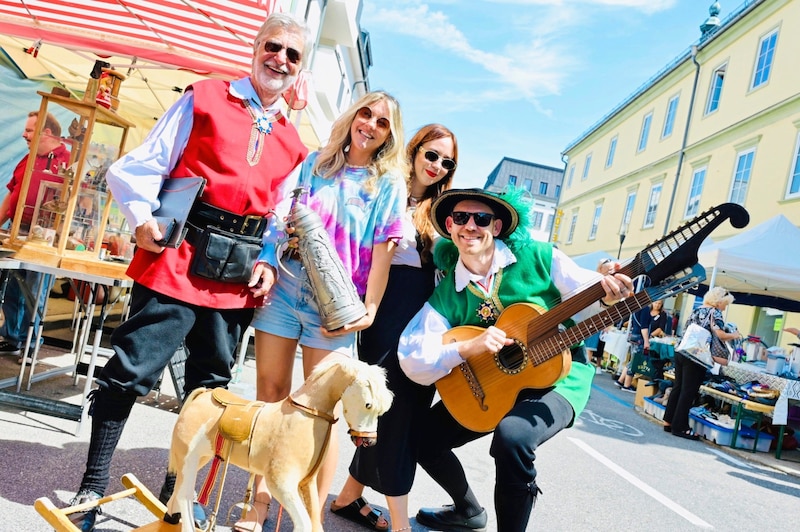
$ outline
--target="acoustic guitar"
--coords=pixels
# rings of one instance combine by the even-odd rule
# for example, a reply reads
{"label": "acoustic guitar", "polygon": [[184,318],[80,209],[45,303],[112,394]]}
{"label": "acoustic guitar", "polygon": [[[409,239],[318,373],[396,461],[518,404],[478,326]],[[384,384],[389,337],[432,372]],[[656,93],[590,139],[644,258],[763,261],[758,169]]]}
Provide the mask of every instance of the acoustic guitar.
{"label": "acoustic guitar", "polygon": [[[562,323],[604,296],[604,291],[599,281],[548,311],[533,304],[519,303],[508,306],[494,324],[515,341],[497,353],[488,352],[471,357],[436,382],[436,387],[447,409],[461,425],[476,432],[490,432],[510,410],[522,389],[542,389],[550,387],[569,373],[571,365],[570,347],[599,331],[622,320],[656,300],[676,295],[697,285],[705,279],[705,271],[697,262],[697,252],[703,240],[728,218],[735,228],[741,228],[749,224],[749,213],[738,204],[724,203],[705,212],[641,251],[617,271],[633,278],[644,276],[646,288],[566,330]],[[444,343],[465,341],[480,335],[484,329],[477,326],[460,326],[449,330],[443,337]]]}

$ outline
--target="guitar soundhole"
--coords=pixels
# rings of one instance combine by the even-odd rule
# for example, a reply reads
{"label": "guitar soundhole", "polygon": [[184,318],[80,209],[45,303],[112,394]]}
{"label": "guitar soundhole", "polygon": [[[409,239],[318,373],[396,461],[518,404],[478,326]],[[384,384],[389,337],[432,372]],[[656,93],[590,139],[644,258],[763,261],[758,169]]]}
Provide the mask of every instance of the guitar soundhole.
{"label": "guitar soundhole", "polygon": [[515,343],[509,346],[503,347],[499,352],[495,354],[495,362],[498,368],[503,372],[509,375],[514,375],[524,370],[528,362],[527,349],[520,341],[515,339]]}

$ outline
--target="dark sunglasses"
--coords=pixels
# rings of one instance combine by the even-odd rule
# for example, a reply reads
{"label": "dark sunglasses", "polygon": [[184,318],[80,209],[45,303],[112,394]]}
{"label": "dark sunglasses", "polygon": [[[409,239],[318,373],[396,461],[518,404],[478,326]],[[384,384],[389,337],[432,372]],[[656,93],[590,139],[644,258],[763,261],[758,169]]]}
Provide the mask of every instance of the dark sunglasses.
{"label": "dark sunglasses", "polygon": [[[374,114],[371,108],[365,106],[358,109],[356,113],[357,117],[363,120],[368,121],[372,120]],[[376,120],[376,126],[381,129],[389,130],[391,125],[389,119],[384,117],[378,117]]]}
{"label": "dark sunglasses", "polygon": [[285,48],[286,52],[286,57],[289,62],[293,64],[299,64],[302,60],[302,53],[295,49],[294,48],[286,47],[281,43],[272,41],[265,41],[264,46],[266,52],[276,54]]}
{"label": "dark sunglasses", "polygon": [[488,227],[495,217],[493,214],[480,212],[474,212],[455,211],[450,214],[454,223],[459,226],[466,225],[471,217],[473,218],[476,226],[481,227]]}
{"label": "dark sunglasses", "polygon": [[452,159],[446,158],[441,156],[436,152],[431,150],[427,150],[420,146],[419,151],[423,152],[425,159],[432,163],[438,161],[441,157],[441,166],[446,170],[450,171],[456,169],[457,163]]}

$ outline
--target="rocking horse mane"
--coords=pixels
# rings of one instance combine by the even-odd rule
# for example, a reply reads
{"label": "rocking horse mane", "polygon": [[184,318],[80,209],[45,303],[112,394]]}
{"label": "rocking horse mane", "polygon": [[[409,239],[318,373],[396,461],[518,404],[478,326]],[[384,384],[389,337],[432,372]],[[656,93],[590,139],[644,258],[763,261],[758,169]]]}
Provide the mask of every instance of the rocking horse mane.
{"label": "rocking horse mane", "polygon": [[330,370],[336,366],[340,367],[348,376],[352,376],[353,380],[359,380],[365,382],[368,388],[373,391],[375,401],[374,406],[383,411],[387,410],[391,404],[393,395],[386,386],[386,372],[384,368],[376,365],[371,365],[356,359],[340,357],[336,357],[328,361],[323,362],[317,365],[312,372],[307,380],[301,388],[305,388],[309,383],[313,383],[317,381]]}

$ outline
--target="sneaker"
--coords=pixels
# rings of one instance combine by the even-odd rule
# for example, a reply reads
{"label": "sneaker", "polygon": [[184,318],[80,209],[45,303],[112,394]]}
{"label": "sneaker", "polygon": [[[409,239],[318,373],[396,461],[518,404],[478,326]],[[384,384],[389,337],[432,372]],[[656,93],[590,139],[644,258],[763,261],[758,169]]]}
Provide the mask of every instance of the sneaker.
{"label": "sneaker", "polygon": [[[93,532],[97,516],[102,513],[99,505],[82,512],[77,512],[69,515],[69,520],[74,524],[80,528],[81,532]],[[100,499],[101,495],[93,491],[82,488],[68,503],[69,506],[75,506],[86,503],[95,501]]]}
{"label": "sneaker", "polygon": [[18,355],[21,353],[21,349],[15,344],[7,341],[2,341],[0,344],[0,355]]}
{"label": "sneaker", "polygon": [[626,387],[622,385],[621,390],[624,391],[631,393],[636,393],[636,388],[629,386]]}
{"label": "sneaker", "polygon": [[614,380],[614,385],[620,388],[622,388],[624,387],[623,383],[619,382],[618,380]]}

